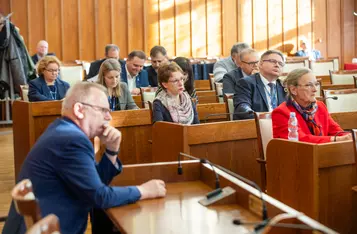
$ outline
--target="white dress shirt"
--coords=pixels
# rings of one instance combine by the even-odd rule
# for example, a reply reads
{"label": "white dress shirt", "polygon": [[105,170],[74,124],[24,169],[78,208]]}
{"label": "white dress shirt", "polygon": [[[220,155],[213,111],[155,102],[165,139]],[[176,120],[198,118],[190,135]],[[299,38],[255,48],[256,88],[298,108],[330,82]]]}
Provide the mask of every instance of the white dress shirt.
{"label": "white dress shirt", "polygon": [[127,65],[125,65],[126,73],[127,71],[127,76],[128,88],[130,92],[134,89],[136,88],[136,81],[137,75],[133,77],[132,77],[127,68]]}

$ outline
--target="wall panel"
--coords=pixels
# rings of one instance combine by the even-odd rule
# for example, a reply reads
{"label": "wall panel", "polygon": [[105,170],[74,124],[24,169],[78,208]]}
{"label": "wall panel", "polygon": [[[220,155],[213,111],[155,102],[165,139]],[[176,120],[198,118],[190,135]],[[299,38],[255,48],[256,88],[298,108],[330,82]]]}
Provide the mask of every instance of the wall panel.
{"label": "wall panel", "polygon": [[13,10],[14,14],[12,21],[18,26],[31,53],[35,51],[36,44],[41,38],[49,41],[49,50],[56,53],[61,60],[72,60],[76,59],[91,60],[102,58],[104,54],[104,46],[109,43],[116,43],[121,49],[120,57],[125,58],[130,51],[135,49],[144,50],[148,55],[151,48],[155,45],[160,44],[166,47],[170,56],[200,57],[221,55],[228,56],[232,45],[238,41],[248,43],[258,50],[273,49],[279,49],[288,54],[294,54],[299,48],[299,40],[303,35],[312,42],[312,46],[320,51],[324,57],[330,57],[337,56],[349,63],[352,57],[356,57],[357,49],[357,40],[356,17],[352,15],[351,9],[357,9],[357,0],[201,0],[24,0],[0,0],[0,10],[6,14]]}

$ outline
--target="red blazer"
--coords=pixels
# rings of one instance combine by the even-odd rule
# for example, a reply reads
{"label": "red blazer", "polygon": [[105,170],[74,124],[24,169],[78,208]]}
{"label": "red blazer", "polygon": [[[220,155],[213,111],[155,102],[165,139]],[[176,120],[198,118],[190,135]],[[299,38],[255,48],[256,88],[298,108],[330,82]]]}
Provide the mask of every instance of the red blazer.
{"label": "red blazer", "polygon": [[288,139],[288,121],[290,117],[290,112],[295,112],[297,117],[298,125],[298,131],[299,141],[314,143],[323,143],[330,142],[331,136],[333,136],[338,132],[343,130],[331,117],[327,110],[327,109],[323,102],[317,101],[318,109],[315,115],[315,122],[321,126],[322,136],[318,136],[312,135],[305,120],[303,118],[301,114],[291,105],[287,106],[286,101],[273,110],[272,114],[273,134],[273,138],[279,138]]}

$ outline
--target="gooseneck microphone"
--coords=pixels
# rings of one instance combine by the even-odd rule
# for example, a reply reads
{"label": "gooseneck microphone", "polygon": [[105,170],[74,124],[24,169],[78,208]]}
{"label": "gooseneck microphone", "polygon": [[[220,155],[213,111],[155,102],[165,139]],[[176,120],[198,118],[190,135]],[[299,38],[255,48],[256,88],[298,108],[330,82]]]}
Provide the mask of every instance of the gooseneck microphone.
{"label": "gooseneck microphone", "polygon": [[[268,216],[266,204],[264,199],[263,198],[263,193],[260,187],[254,182],[245,178],[245,177],[239,175],[221,166],[211,162],[205,159],[201,159],[184,153],[179,153],[178,160],[178,174],[183,174],[182,170],[181,159],[180,161],[181,156],[184,156],[191,159],[198,160],[202,163],[208,163],[212,168],[215,174],[216,178],[216,188],[217,186],[217,180],[219,186],[219,179],[218,175],[214,169],[214,167],[215,167],[236,178],[248,184],[257,189],[260,193],[260,199],[262,202],[262,216],[263,222],[259,223],[257,227],[260,229],[264,227],[267,223],[268,219]],[[238,224],[242,222],[239,220],[234,220],[233,222]]]}
{"label": "gooseneck microphone", "polygon": [[336,96],[328,96],[330,97],[325,97],[321,99],[324,100],[331,99],[334,100],[338,100],[338,97]]}
{"label": "gooseneck microphone", "polygon": [[[181,162],[181,156],[183,156],[194,160],[198,160],[201,162],[199,163],[205,164],[205,163],[210,165],[215,175],[215,184],[216,190],[219,189],[220,189],[220,183],[218,174],[216,172],[214,167],[210,161],[206,159],[201,159],[184,153],[180,152],[178,156],[178,174],[181,175],[183,174]],[[215,195],[214,193],[213,196]],[[211,197],[206,197],[209,198]],[[208,196],[210,196],[209,194]]]}

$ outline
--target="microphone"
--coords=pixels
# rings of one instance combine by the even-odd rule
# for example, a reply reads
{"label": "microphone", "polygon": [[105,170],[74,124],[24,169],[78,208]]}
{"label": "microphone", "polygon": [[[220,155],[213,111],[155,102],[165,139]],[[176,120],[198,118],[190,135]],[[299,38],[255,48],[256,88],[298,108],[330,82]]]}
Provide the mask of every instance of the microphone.
{"label": "microphone", "polygon": [[207,122],[209,118],[209,117],[214,116],[229,115],[236,116],[234,115],[239,116],[244,116],[244,117],[248,115],[250,115],[254,113],[254,111],[250,110],[251,111],[244,112],[228,113],[214,113],[206,115],[204,119],[204,123],[208,123]]}
{"label": "microphone", "polygon": [[183,174],[181,162],[181,156],[183,156],[194,160],[198,160],[203,164],[205,163],[210,165],[212,169],[215,174],[215,179],[216,177],[215,184],[216,189],[218,189],[220,188],[220,184],[219,177],[214,168],[209,160],[205,159],[201,159],[184,153],[180,152],[178,156],[178,174],[181,175]]}
{"label": "microphone", "polygon": [[326,97],[322,98],[322,100],[333,99],[334,100],[338,100],[338,97],[336,96],[328,96],[330,97]]}
{"label": "microphone", "polygon": [[[178,174],[182,175],[182,168],[180,158],[181,155],[187,157],[191,159],[198,160],[202,163],[208,163],[212,168],[216,167],[228,174],[248,184],[257,189],[260,193],[260,199],[262,202],[262,216],[263,222],[258,224],[260,224],[263,228],[266,224],[267,219],[268,221],[268,216],[266,204],[264,199],[263,198],[263,193],[260,187],[254,182],[223,167],[214,163],[210,162],[205,159],[201,159],[181,152],[179,153],[178,162]],[[217,183],[218,175],[214,169],[213,170],[216,176],[216,186],[217,188]],[[240,220],[234,220],[234,222],[238,223],[242,223],[241,222]]]}

